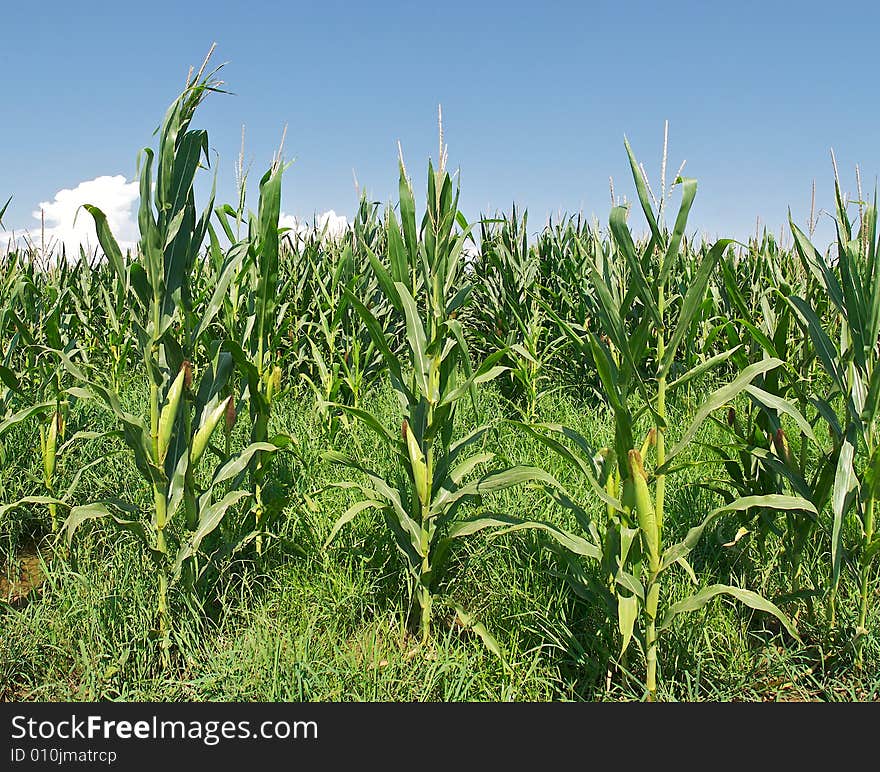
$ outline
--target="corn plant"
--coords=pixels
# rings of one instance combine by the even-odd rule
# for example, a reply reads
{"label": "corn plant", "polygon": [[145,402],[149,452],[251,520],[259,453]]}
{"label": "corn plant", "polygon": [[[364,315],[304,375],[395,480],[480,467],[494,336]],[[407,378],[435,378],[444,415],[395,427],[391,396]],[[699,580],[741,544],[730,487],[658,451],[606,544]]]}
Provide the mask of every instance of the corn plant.
{"label": "corn plant", "polygon": [[[667,399],[672,392],[731,356],[731,351],[712,357],[668,383],[669,372],[702,304],[709,278],[730,241],[721,239],[703,257],[685,294],[670,294],[667,288],[696,191],[696,180],[678,178],[683,197],[672,233],[658,222],[648,196],[646,178],[626,143],[637,191],[651,234],[642,254],[638,253],[626,222],[627,208],[615,206],[609,219],[619,266],[625,266],[628,285],[608,284],[606,258],[597,234],[581,247],[597,297],[596,325],[605,335],[581,324],[580,331],[560,319],[573,342],[593,357],[606,400],[614,414],[614,442],[597,450],[573,430],[557,425],[526,425],[526,429],[585,476],[606,507],[606,519],[597,525],[569,501],[587,535],[581,536],[548,524],[531,521],[516,523],[512,528],[540,528],[572,553],[600,562],[602,581],[600,589],[618,623],[623,656],[634,637],[641,645],[645,661],[645,688],[649,701],[657,697],[658,635],[679,614],[699,609],[717,595],[727,594],[747,605],[773,614],[796,636],[792,623],[776,606],[752,591],[717,583],[700,589],[693,596],[661,608],[664,574],[675,565],[697,581],[687,557],[708,525],[724,513],[759,506],[816,511],[811,503],[798,497],[774,496],[740,498],[712,511],[679,542],[667,546],[666,477],[681,468],[682,456],[711,412],[726,406],[758,376],[780,366],[781,360],[768,358],[748,366],[729,383],[713,391],[697,410],[671,449],[667,450]],[[644,415],[652,424],[643,442],[636,443],[634,429]],[[573,449],[559,439],[567,437],[574,443]],[[626,327],[627,318],[633,321],[632,330]],[[642,377],[652,369],[653,377]]]}
{"label": "corn plant", "polygon": [[[228,411],[226,385],[233,368],[233,357],[209,331],[231,281],[247,251],[247,244],[231,251],[205,308],[197,315],[193,306],[193,288],[189,280],[206,234],[212,203],[200,214],[196,211],[193,182],[202,157],[207,151],[207,132],[189,128],[195,111],[204,98],[222,85],[212,74],[203,76],[205,65],[170,107],[161,128],[154,189],[152,149],[144,149],[145,161],[140,172],[139,241],[138,260],[126,263],[100,209],[86,205],[95,222],[99,242],[118,281],[131,288],[129,322],[138,330],[138,348],[150,386],[149,422],[122,409],[117,394],[59,352],[62,363],[81,385],[74,391],[78,396],[102,400],[119,422],[125,442],[152,493],[152,517],[145,523],[134,504],[110,499],[73,508],[66,522],[68,543],[83,521],[102,518],[135,534],[156,567],[156,635],[163,667],[170,666],[173,626],[169,589],[177,581],[194,601],[196,583],[204,569],[203,546],[231,508],[250,494],[238,487],[255,454],[275,452],[276,444],[256,441],[229,459],[211,443],[212,435]],[[194,364],[197,354],[207,357],[203,374],[197,379]],[[174,526],[177,514],[183,512],[182,528]]]}
{"label": "corn plant", "polygon": [[[341,482],[339,486],[358,489],[364,497],[351,506],[334,524],[326,544],[357,514],[372,509],[382,511],[403,559],[419,609],[418,626],[423,644],[430,640],[433,608],[453,540],[497,523],[489,516],[460,520],[461,506],[486,494],[531,480],[553,481],[545,472],[525,466],[489,472],[472,480],[472,473],[495,456],[485,450],[474,451],[489,430],[489,425],[474,426],[462,437],[455,439],[455,419],[459,404],[470,396],[475,402],[477,385],[491,380],[505,370],[497,362],[504,352],[493,354],[473,370],[458,314],[467,301],[471,288],[464,279],[462,250],[469,230],[458,210],[458,193],[444,167],[443,155],[436,171],[429,163],[427,209],[418,230],[412,190],[401,159],[399,184],[401,227],[392,211],[388,219],[388,266],[370,251],[370,262],[385,298],[404,321],[405,359],[394,353],[392,335],[383,330],[372,309],[373,297],[362,300],[349,292],[348,300],[361,317],[382,356],[402,410],[400,426],[390,429],[369,412],[344,404],[334,405],[377,434],[390,450],[403,475],[384,476],[361,461],[330,450],[324,457],[364,475],[365,482]],[[485,642],[495,648],[488,634],[459,609],[459,618],[479,632]]]}
{"label": "corn plant", "polygon": [[[126,372],[135,360],[137,348],[137,335],[132,325],[128,324],[128,301],[131,296],[130,275],[127,271],[120,276],[112,272],[93,269],[83,274],[93,277],[92,287],[84,287],[73,296],[82,312],[85,327],[91,330],[96,350],[105,356],[109,373],[109,384],[117,393],[122,386]],[[87,310],[82,309],[84,298],[92,299],[93,307]]]}
{"label": "corn plant", "polygon": [[509,352],[503,363],[510,368],[506,376],[508,388],[523,420],[530,421],[536,420],[541,399],[556,390],[551,364],[565,338],[552,323],[540,302],[543,289],[539,283],[540,256],[528,243],[526,228],[527,215],[520,220],[514,210],[510,219],[504,221],[500,233],[496,234],[488,230],[484,221],[480,253],[473,268],[477,281],[477,301],[474,305],[474,325],[480,338],[481,348],[487,351],[504,349]]}
{"label": "corn plant", "polygon": [[5,503],[0,509],[4,513],[25,505],[38,505],[48,510],[52,532],[57,532],[59,523],[59,507],[65,512],[70,509],[73,495],[83,474],[100,460],[79,466],[66,490],[58,490],[58,462],[76,449],[82,440],[99,438],[105,434],[82,429],[67,437],[67,424],[74,398],[63,382],[63,375],[54,358],[49,355],[50,348],[63,347],[69,357],[82,357],[75,340],[79,325],[70,309],[71,287],[67,280],[71,272],[67,263],[56,264],[48,270],[37,270],[32,258],[25,267],[19,260],[10,260],[4,279],[0,326],[5,344],[0,367],[0,459],[5,460],[1,439],[11,428],[37,421],[43,488],[41,493]]}
{"label": "corn plant", "polygon": [[[5,420],[16,405],[16,398],[22,395],[15,363],[17,350],[20,344],[20,334],[14,326],[12,308],[13,299],[17,294],[20,281],[19,257],[16,252],[6,256],[0,264],[0,320],[0,414]],[[6,460],[2,437],[0,437],[0,464],[5,465]],[[9,205],[8,200],[3,210]]]}
{"label": "corn plant", "polygon": [[[876,198],[871,206],[860,203],[861,215],[858,231],[854,233],[839,186],[839,180],[835,179],[837,210],[837,247],[836,264],[817,250],[795,222],[790,223],[797,251],[806,269],[818,282],[833,309],[831,324],[824,323],[808,299],[793,294],[787,297],[799,323],[811,341],[820,364],[832,383],[831,399],[839,397],[843,404],[843,416],[831,501],[833,522],[830,619],[835,620],[836,604],[845,553],[850,551],[857,561],[859,608],[855,639],[858,663],[862,662],[870,588],[877,556],[880,552],[880,538],[877,534],[877,502],[880,497],[880,332],[880,247],[878,243]],[[844,542],[848,523],[856,530],[855,544],[847,551]],[[834,415],[823,394],[817,396],[825,412]]]}
{"label": "corn plant", "polygon": [[[350,244],[346,244],[341,250],[331,245],[320,264],[312,257],[316,278],[323,272],[322,280],[315,281],[314,319],[308,322],[308,338],[312,356],[313,373],[303,373],[303,377],[315,396],[317,409],[328,436],[333,437],[344,414],[327,407],[333,403],[342,402],[358,408],[367,386],[377,378],[382,366],[381,356],[365,326],[349,302],[348,296],[375,297],[378,287],[365,259],[359,260]],[[373,308],[373,315],[384,322],[388,316],[378,308]]]}
{"label": "corn plant", "polygon": [[[350,308],[346,294],[354,291],[357,281],[353,267],[354,260],[351,248],[348,244],[336,257],[337,250],[331,248],[329,254],[325,251],[320,242],[313,238],[303,246],[312,266],[312,275],[323,274],[320,280],[314,282],[314,318],[307,323],[306,334],[309,343],[314,373],[303,373],[303,378],[315,396],[317,411],[328,436],[334,436],[338,423],[338,412],[329,410],[328,405],[345,401],[343,371],[351,352],[344,339],[346,315]],[[357,397],[352,403],[357,406]],[[341,347],[345,351],[339,355]]]}
{"label": "corn plant", "polygon": [[[748,365],[749,358],[765,352],[785,364],[762,375],[745,388],[745,404],[730,408],[723,418],[711,418],[730,441],[722,445],[707,445],[722,463],[727,478],[700,484],[730,499],[729,485],[738,496],[793,493],[811,502],[819,513],[829,501],[842,438],[836,415],[829,405],[811,395],[815,354],[808,338],[801,335],[793,310],[784,298],[792,293],[792,282],[799,282],[802,292],[814,302],[819,300],[818,284],[790,263],[790,256],[779,253],[772,238],[766,236],[758,250],[752,245],[745,257],[738,262],[739,272],[730,258],[721,261],[724,301],[719,304],[720,328],[735,348],[730,360],[740,371]],[[779,557],[785,565],[789,583],[789,599],[805,598],[812,615],[812,599],[820,594],[820,577],[809,577],[813,588],[801,588],[803,556],[825,529],[821,521],[810,512],[759,507],[738,514],[740,525],[735,541],[752,532],[756,538],[762,559],[769,566]],[[783,551],[767,549],[771,533],[783,539]],[[741,288],[735,277],[743,270],[755,284]],[[831,436],[831,446],[826,448],[825,436]],[[825,431],[817,431],[820,423],[826,423]],[[783,427],[786,417],[790,425]]]}
{"label": "corn plant", "polygon": [[[225,344],[245,377],[247,388],[246,396],[251,424],[251,444],[268,445],[270,438],[270,424],[273,402],[282,389],[282,372],[278,352],[285,333],[285,307],[279,298],[284,297],[283,282],[279,278],[279,227],[281,184],[284,167],[279,149],[277,156],[260,181],[258,213],[249,215],[247,240],[234,243],[228,255],[236,263],[242,254],[241,268],[236,271],[235,293],[241,308],[239,336]],[[253,533],[258,554],[262,553],[266,510],[265,489],[270,460],[278,443],[287,443],[290,439],[277,434],[268,453],[255,452],[249,464],[253,510]],[[228,237],[232,235],[231,225],[219,213]]]}
{"label": "corn plant", "polygon": [[46,354],[46,347],[65,350],[72,356],[77,349],[76,339],[80,324],[71,307],[72,287],[69,281],[71,270],[66,262],[57,263],[44,270],[38,268],[33,260],[18,277],[16,290],[5,312],[15,330],[9,353],[18,348],[17,374],[8,369],[7,385],[29,402],[26,412],[37,420],[39,429],[39,452],[43,474],[44,494],[53,533],[58,530],[59,521],[55,497],[56,469],[59,447],[64,441],[66,425],[70,407],[70,396],[62,385],[62,373],[55,360]]}

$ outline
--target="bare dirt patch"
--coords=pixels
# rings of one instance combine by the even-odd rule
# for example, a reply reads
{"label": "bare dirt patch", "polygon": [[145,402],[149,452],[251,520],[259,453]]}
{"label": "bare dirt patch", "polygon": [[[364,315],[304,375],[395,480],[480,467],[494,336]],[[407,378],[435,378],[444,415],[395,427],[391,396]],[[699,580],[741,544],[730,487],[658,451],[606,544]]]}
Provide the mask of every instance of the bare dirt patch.
{"label": "bare dirt patch", "polygon": [[4,566],[0,575],[0,603],[4,602],[16,607],[23,605],[31,600],[45,582],[46,578],[44,566],[49,557],[47,552],[42,553],[35,543],[29,543],[23,547],[18,556],[11,560]]}

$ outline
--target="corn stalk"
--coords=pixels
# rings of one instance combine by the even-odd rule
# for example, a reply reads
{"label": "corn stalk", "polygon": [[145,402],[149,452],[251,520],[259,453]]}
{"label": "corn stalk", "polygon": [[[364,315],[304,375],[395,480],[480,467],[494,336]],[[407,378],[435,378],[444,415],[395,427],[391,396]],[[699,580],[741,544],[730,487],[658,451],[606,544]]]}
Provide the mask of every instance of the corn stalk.
{"label": "corn stalk", "polygon": [[[877,502],[880,497],[880,335],[880,268],[876,198],[870,206],[860,202],[861,218],[858,232],[854,234],[837,178],[835,184],[837,207],[837,264],[816,250],[807,237],[794,222],[790,223],[797,251],[807,271],[817,280],[833,307],[832,323],[840,326],[836,344],[831,332],[808,300],[793,294],[785,298],[796,314],[797,320],[813,344],[818,361],[832,381],[834,394],[842,399],[844,416],[832,492],[832,550],[830,620],[835,623],[836,603],[845,556],[849,551],[857,560],[859,608],[855,639],[857,661],[861,666],[864,644],[868,631],[866,626],[871,580],[880,547],[880,537],[877,533]],[[848,549],[844,543],[847,523],[853,523],[856,531],[855,543]]]}
{"label": "corn stalk", "polygon": [[[210,333],[210,327],[247,248],[231,249],[205,309],[195,316],[191,278],[207,229],[212,204],[198,215],[193,192],[194,177],[209,146],[206,131],[189,129],[195,110],[208,93],[220,90],[215,71],[203,76],[205,65],[168,110],[161,128],[158,156],[147,147],[140,175],[139,241],[138,260],[126,263],[103,214],[96,206],[86,205],[95,222],[99,241],[117,281],[131,288],[129,321],[138,331],[138,348],[150,385],[149,422],[122,409],[117,395],[84,368],[77,367],[63,352],[56,352],[65,367],[81,385],[71,391],[78,396],[103,401],[119,422],[124,441],[152,492],[152,517],[144,523],[135,504],[110,499],[72,509],[65,525],[69,544],[79,526],[87,520],[105,519],[137,535],[156,570],[156,633],[162,666],[169,667],[174,624],[169,589],[178,582],[193,600],[197,582],[204,568],[203,545],[230,509],[250,494],[236,487],[255,454],[275,452],[276,445],[257,441],[229,459],[211,443],[211,437],[228,412],[226,385],[233,368],[233,358]],[[193,363],[198,353],[206,352],[208,364],[198,378]],[[175,525],[179,514],[183,516],[182,528]],[[155,189],[153,183],[154,159],[156,163]]]}
{"label": "corn stalk", "polygon": [[[423,644],[431,638],[433,609],[449,551],[456,539],[499,523],[498,519],[482,515],[465,521],[457,517],[462,506],[487,494],[529,481],[553,482],[550,476],[538,469],[519,466],[486,473],[474,479],[473,472],[493,459],[493,452],[474,451],[490,428],[487,424],[472,427],[465,436],[455,440],[455,417],[462,400],[472,398],[476,409],[476,386],[496,378],[505,368],[496,363],[505,352],[496,352],[473,370],[458,315],[467,302],[472,287],[464,280],[462,251],[469,229],[458,210],[458,193],[442,165],[436,170],[429,163],[427,210],[417,231],[413,194],[401,160],[399,184],[401,227],[393,213],[388,214],[388,267],[367,247],[370,263],[384,295],[404,322],[405,360],[395,354],[393,336],[382,328],[372,308],[373,298],[363,300],[348,292],[348,300],[362,319],[382,357],[402,409],[400,428],[390,429],[369,412],[349,405],[333,405],[381,437],[405,475],[384,476],[364,463],[330,450],[324,458],[361,473],[367,482],[342,482],[341,487],[358,489],[364,497],[351,506],[333,526],[327,545],[344,525],[365,510],[381,510],[403,558],[419,609],[418,628]],[[459,619],[474,629],[495,652],[499,648],[486,631],[459,609]]]}
{"label": "corn stalk", "polygon": [[[547,523],[528,521],[516,523],[512,529],[533,528],[543,530],[571,553],[598,561],[603,579],[598,588],[617,620],[623,656],[633,638],[639,642],[645,659],[645,689],[649,701],[657,697],[660,634],[678,614],[696,610],[721,593],[778,617],[793,636],[798,636],[789,619],[776,606],[752,591],[721,584],[708,585],[685,600],[663,607],[663,574],[676,565],[698,583],[687,558],[709,524],[724,514],[757,506],[816,511],[811,503],[798,497],[773,496],[740,498],[712,511],[679,542],[666,546],[665,502],[667,476],[677,470],[673,464],[688,448],[704,421],[714,411],[726,406],[758,376],[783,364],[772,357],[749,365],[729,383],[713,391],[698,408],[673,446],[667,450],[667,399],[672,391],[714,368],[733,354],[732,350],[713,357],[668,382],[669,373],[703,303],[709,278],[730,241],[720,240],[703,257],[684,296],[668,294],[668,279],[676,261],[696,189],[696,180],[679,178],[676,183],[682,186],[681,204],[672,234],[657,221],[649,199],[644,174],[626,142],[637,191],[651,234],[640,255],[628,228],[626,207],[613,207],[609,225],[619,259],[608,262],[597,233],[580,245],[596,295],[596,326],[604,335],[581,323],[576,327],[556,317],[574,344],[595,363],[604,396],[614,415],[614,442],[607,447],[595,449],[576,431],[560,425],[523,425],[527,431],[557,453],[586,478],[607,509],[604,522],[593,523],[582,508],[568,501],[586,535],[574,534]],[[653,425],[641,444],[635,441],[634,426],[647,413]],[[621,280],[624,265],[626,281]]]}

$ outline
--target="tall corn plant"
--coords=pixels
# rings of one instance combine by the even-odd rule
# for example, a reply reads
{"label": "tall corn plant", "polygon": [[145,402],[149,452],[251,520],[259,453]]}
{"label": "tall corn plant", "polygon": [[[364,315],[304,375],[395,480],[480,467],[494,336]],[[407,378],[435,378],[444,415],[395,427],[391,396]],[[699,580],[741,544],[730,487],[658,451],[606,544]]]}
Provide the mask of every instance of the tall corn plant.
{"label": "tall corn plant", "polygon": [[[810,302],[796,295],[786,297],[799,323],[812,342],[818,360],[832,382],[832,398],[839,396],[843,403],[843,419],[831,500],[833,521],[830,617],[835,620],[837,596],[846,550],[844,543],[848,525],[854,526],[856,538],[851,550],[858,563],[859,609],[856,631],[857,659],[862,663],[871,582],[880,549],[880,537],[877,533],[877,503],[880,498],[880,266],[876,196],[873,205],[862,205],[858,231],[854,233],[839,186],[835,178],[837,209],[837,250],[836,263],[815,249],[805,234],[790,220],[797,251],[808,272],[817,279],[834,309],[830,320],[824,322]],[[834,416],[826,400],[818,394],[818,404]]]}
{"label": "tall corn plant", "polygon": [[[664,606],[662,592],[666,572],[677,566],[696,582],[696,576],[686,557],[698,542],[707,525],[724,513],[759,506],[815,511],[811,503],[795,496],[743,497],[713,511],[676,543],[667,545],[666,498],[667,477],[681,468],[682,457],[710,413],[727,405],[758,376],[780,366],[781,360],[768,358],[748,366],[730,382],[710,393],[670,448],[667,401],[672,392],[731,357],[730,350],[710,358],[669,382],[669,375],[705,297],[708,280],[730,240],[719,240],[703,257],[684,296],[668,292],[671,269],[678,261],[679,249],[696,191],[696,180],[679,178],[683,196],[672,233],[659,223],[650,202],[645,176],[627,142],[626,147],[641,205],[651,231],[643,252],[638,253],[627,225],[627,208],[614,207],[609,220],[615,248],[608,259],[596,232],[581,248],[597,299],[595,323],[577,328],[559,319],[572,341],[595,363],[604,396],[614,415],[614,440],[610,446],[595,450],[575,431],[558,425],[525,426],[536,438],[555,451],[589,481],[606,508],[606,518],[598,523],[591,522],[582,509],[569,503],[587,534],[577,535],[546,523],[524,522],[512,527],[543,529],[571,553],[598,561],[602,579],[597,589],[616,618],[623,655],[634,638],[641,645],[645,662],[645,686],[648,700],[656,699],[660,632],[668,627],[677,615],[698,609],[722,593],[774,615],[796,636],[790,621],[777,607],[752,591],[721,584],[711,584],[685,599]],[[634,432],[637,422],[647,415],[651,427],[643,441],[637,442]]]}
{"label": "tall corn plant", "polygon": [[[245,397],[247,401],[251,425],[250,446],[272,446],[267,449],[255,451],[248,466],[252,496],[253,533],[258,554],[262,554],[267,506],[265,489],[272,455],[275,448],[289,443],[290,437],[275,434],[270,444],[270,425],[273,403],[282,390],[281,344],[286,332],[287,304],[283,300],[287,293],[286,287],[296,279],[293,275],[285,278],[279,276],[279,223],[282,175],[285,168],[279,150],[271,166],[260,180],[258,211],[249,215],[247,239],[233,242],[226,259],[227,264],[241,264],[234,270],[231,288],[238,307],[238,319],[231,319],[235,332],[234,337],[224,345],[238,365],[247,385]],[[228,237],[232,240],[233,230],[227,218],[228,210],[218,210],[217,215]],[[212,250],[218,250],[216,237],[212,236]]]}
{"label": "tall corn plant", "polygon": [[[731,499],[730,485],[739,496],[793,493],[810,501],[820,513],[830,498],[842,440],[838,419],[829,405],[811,394],[816,355],[808,337],[803,335],[786,297],[798,293],[818,308],[824,307],[818,283],[800,264],[795,253],[780,252],[772,237],[765,234],[761,242],[754,241],[735,263],[730,256],[722,261],[716,312],[722,320],[716,328],[736,348],[730,362],[741,370],[762,351],[785,364],[760,376],[745,389],[747,399],[742,406],[731,407],[723,418],[711,418],[730,441],[722,445],[707,446],[720,458],[727,478],[700,484]],[[813,513],[790,510],[782,513],[771,507],[759,507],[739,514],[740,526],[736,539],[751,533],[757,540],[761,558],[770,563],[778,554],[788,572],[790,599],[804,598],[812,612],[812,598],[819,595],[820,577],[807,577],[814,587],[802,589],[805,551],[814,546],[823,524]],[[771,553],[766,548],[772,533],[782,538],[782,553]],[[828,424],[825,433],[815,430],[820,422]],[[831,448],[827,447],[822,435],[831,435]],[[743,274],[751,281],[744,287],[741,282]]]}
{"label": "tall corn plant", "polygon": [[[132,503],[109,500],[74,508],[65,523],[69,542],[83,521],[102,518],[135,534],[154,564],[156,575],[156,635],[163,667],[169,666],[174,628],[168,588],[177,581],[194,601],[196,583],[204,567],[202,545],[232,507],[250,494],[237,487],[247,466],[257,453],[275,451],[275,444],[255,442],[228,460],[211,442],[212,435],[226,413],[229,399],[224,389],[233,367],[233,359],[210,334],[210,327],[245,249],[231,251],[207,306],[196,315],[190,278],[202,247],[211,211],[211,204],[200,214],[196,211],[193,184],[202,156],[207,152],[207,132],[189,128],[195,111],[207,94],[220,89],[214,73],[203,76],[205,65],[170,107],[161,126],[154,187],[152,150],[148,148],[140,175],[139,240],[138,260],[127,264],[101,210],[93,206],[85,206],[94,219],[100,244],[117,279],[131,287],[129,322],[137,328],[139,351],[150,386],[149,423],[123,409],[116,393],[61,354],[62,362],[84,387],[75,393],[103,401],[119,421],[125,443],[152,492],[152,515],[146,523]],[[206,356],[208,364],[197,380],[194,364],[197,352]],[[175,521],[182,512],[182,528]]]}
{"label": "tall corn plant", "polygon": [[[453,540],[497,523],[492,517],[459,518],[462,505],[483,495],[530,480],[553,480],[546,473],[530,467],[514,467],[473,477],[473,472],[493,459],[494,454],[477,448],[490,428],[487,424],[472,427],[463,437],[455,438],[455,421],[460,404],[470,396],[475,401],[477,385],[491,380],[505,370],[496,363],[504,352],[491,355],[474,371],[458,315],[467,302],[472,288],[464,276],[462,250],[469,230],[458,210],[458,192],[444,166],[443,155],[436,171],[429,162],[427,209],[418,230],[412,190],[401,158],[399,187],[401,226],[391,211],[388,220],[388,267],[370,250],[370,262],[384,296],[404,322],[404,357],[396,355],[392,333],[385,332],[374,314],[375,298],[359,298],[349,292],[348,300],[360,315],[383,359],[401,407],[401,423],[393,429],[384,426],[374,414],[345,404],[334,405],[380,436],[392,453],[396,466],[406,474],[387,477],[360,461],[330,450],[324,457],[362,474],[365,481],[340,483],[340,487],[357,488],[363,496],[336,521],[326,544],[357,514],[372,509],[382,512],[405,563],[419,609],[418,626],[423,644],[431,637],[432,611]],[[459,618],[480,633],[487,645],[494,646],[488,634],[459,609]]]}

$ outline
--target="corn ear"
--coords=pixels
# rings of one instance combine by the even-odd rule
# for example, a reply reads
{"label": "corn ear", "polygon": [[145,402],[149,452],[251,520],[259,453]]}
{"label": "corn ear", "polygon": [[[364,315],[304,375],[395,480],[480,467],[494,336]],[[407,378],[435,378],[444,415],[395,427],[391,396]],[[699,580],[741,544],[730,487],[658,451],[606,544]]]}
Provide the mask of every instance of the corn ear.
{"label": "corn ear", "polygon": [[47,486],[51,486],[51,482],[55,471],[58,431],[58,416],[57,412],[53,415],[46,432],[43,451],[44,471],[44,480]]}
{"label": "corn ear", "polygon": [[191,448],[191,454],[190,459],[192,464],[196,464],[203,454],[213,433],[221,419],[225,417],[229,405],[233,398],[231,395],[226,401],[221,402],[210,411],[204,414],[201,424],[194,436]]}
{"label": "corn ear", "polygon": [[773,436],[772,441],[779,457],[789,466],[793,466],[793,463],[787,438],[782,428],[778,428]]}
{"label": "corn ear", "polygon": [[189,359],[185,359],[182,365],[182,371],[184,375],[184,387],[188,390],[191,388],[193,379],[193,367],[192,363]]}
{"label": "corn ear", "polygon": [[174,423],[182,395],[186,373],[186,368],[182,367],[168,391],[166,402],[161,412],[159,420],[157,444],[159,463],[163,463],[168,450]]}
{"label": "corn ear", "polygon": [[427,468],[424,455],[413,433],[404,421],[403,432],[406,442],[416,489],[419,499],[423,506],[427,506],[428,502],[428,491]]}
{"label": "corn ear", "polygon": [[237,417],[234,395],[231,395],[226,402],[225,417],[225,430],[227,434],[231,433]]}
{"label": "corn ear", "polygon": [[636,508],[636,503],[634,481],[630,475],[621,481],[617,481],[621,496],[621,500],[624,510],[624,525],[630,527],[632,523],[629,517]]}
{"label": "corn ear", "polygon": [[633,449],[628,452],[628,463],[635,501],[635,506],[639,524],[647,549],[652,573],[656,573],[659,569],[660,564],[659,555],[659,536],[655,511],[649,489],[641,455],[638,450]]}
{"label": "corn ear", "polygon": [[270,370],[265,371],[263,378],[265,386],[265,392],[267,400],[270,404],[280,390],[282,372],[280,366],[276,365]]}
{"label": "corn ear", "polygon": [[440,369],[441,361],[439,356],[433,356],[430,361],[428,376],[428,401],[435,405],[440,399]]}

